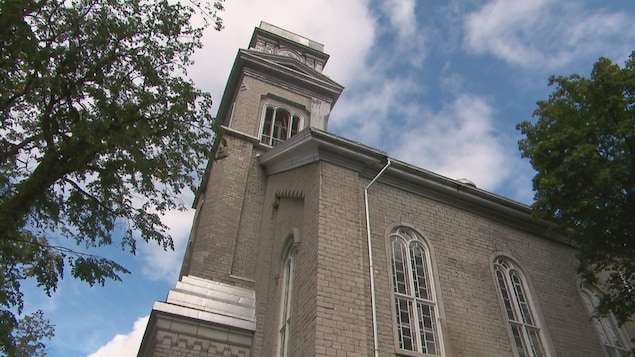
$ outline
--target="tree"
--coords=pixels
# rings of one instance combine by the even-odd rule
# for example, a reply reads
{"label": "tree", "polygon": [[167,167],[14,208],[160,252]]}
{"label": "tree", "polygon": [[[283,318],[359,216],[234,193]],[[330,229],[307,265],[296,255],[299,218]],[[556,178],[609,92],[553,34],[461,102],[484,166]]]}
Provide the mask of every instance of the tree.
{"label": "tree", "polygon": [[50,321],[44,318],[44,314],[40,309],[33,313],[25,316],[19,320],[17,326],[13,331],[12,336],[15,343],[15,349],[13,353],[13,357],[43,357],[47,356],[46,347],[43,341],[51,339],[54,335],[55,330]]}
{"label": "tree", "polygon": [[[159,214],[184,207],[177,194],[188,187],[194,190],[204,162],[210,157],[216,124],[210,114],[211,98],[183,77],[194,50],[201,46],[202,28],[189,23],[195,9],[169,0],[0,0],[0,264],[0,351],[10,352],[14,345],[11,333],[16,323],[14,312],[21,312],[23,300],[19,282],[32,278],[48,294],[55,289],[65,270],[70,270],[70,275],[91,284],[104,284],[107,279],[120,280],[128,271],[116,262],[89,253],[91,248],[118,243],[125,250],[135,254],[137,239],[159,244],[165,249],[174,247]],[[223,26],[215,12],[223,7],[218,0],[206,15],[214,20],[217,30]]]}
{"label": "tree", "polygon": [[566,235],[579,246],[579,271],[584,279],[604,288],[605,296],[598,309],[602,315],[612,311],[621,322],[629,320],[635,312],[635,204],[635,57],[631,56],[623,68],[603,57],[595,63],[589,79],[575,74],[568,77],[552,76],[548,82],[556,88],[547,100],[539,101],[534,116],[539,118],[535,124],[525,121],[516,126],[526,137],[518,142],[523,157],[528,157],[537,173],[533,179],[534,197],[533,212],[536,217],[551,220],[558,226],[557,233]]}

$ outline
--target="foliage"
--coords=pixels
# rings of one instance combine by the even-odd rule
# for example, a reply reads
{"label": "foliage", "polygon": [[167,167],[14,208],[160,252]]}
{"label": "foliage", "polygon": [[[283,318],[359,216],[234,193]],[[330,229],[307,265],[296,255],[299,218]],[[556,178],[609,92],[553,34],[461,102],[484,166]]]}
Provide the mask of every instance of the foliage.
{"label": "foliage", "polygon": [[606,295],[599,308],[600,313],[613,312],[621,322],[627,321],[635,312],[635,201],[635,59],[632,55],[623,68],[604,58],[598,59],[589,79],[575,74],[568,77],[552,76],[549,83],[556,86],[548,100],[539,101],[534,116],[538,117],[537,123],[523,122],[516,127],[527,137],[518,142],[523,156],[529,158],[537,173],[532,181],[535,194],[533,209],[535,216],[555,221],[560,229],[560,233],[568,236],[581,248],[578,257],[580,264],[579,271],[585,279],[604,288]]}
{"label": "foliage", "polygon": [[[0,0],[0,264],[0,352],[12,347],[11,331],[16,323],[14,312],[20,313],[24,299],[19,284],[25,279],[34,279],[48,294],[55,289],[65,270],[70,270],[70,275],[91,284],[104,284],[107,279],[117,280],[128,271],[116,262],[87,253],[90,248],[118,243],[125,250],[135,253],[137,237],[157,243],[165,249],[174,247],[160,216],[161,212],[185,208],[177,196],[182,190],[195,187],[202,163],[209,157],[215,124],[209,112],[211,105],[210,95],[199,90],[184,76],[193,51],[200,46],[203,27],[194,27],[190,22],[194,9],[170,0]],[[221,1],[215,1],[210,16],[219,30],[223,26],[215,12],[222,8]]]}
{"label": "foliage", "polygon": [[13,357],[44,357],[47,355],[44,341],[51,339],[54,335],[55,331],[54,327],[49,320],[45,319],[42,311],[38,310],[33,313],[25,316],[19,320],[17,326],[13,331],[12,335],[15,347],[11,355]]}

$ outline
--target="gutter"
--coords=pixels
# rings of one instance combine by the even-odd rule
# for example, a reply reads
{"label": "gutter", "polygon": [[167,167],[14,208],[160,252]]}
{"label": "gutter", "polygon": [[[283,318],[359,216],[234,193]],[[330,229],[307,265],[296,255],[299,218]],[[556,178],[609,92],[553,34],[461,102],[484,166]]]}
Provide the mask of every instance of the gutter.
{"label": "gutter", "polygon": [[366,221],[368,251],[371,297],[372,314],[374,350],[374,356],[379,357],[378,327],[377,321],[375,287],[373,258],[370,222],[370,213],[368,197],[368,189],[372,186],[391,164],[390,158],[386,155],[387,163],[385,165],[364,189],[364,197]]}

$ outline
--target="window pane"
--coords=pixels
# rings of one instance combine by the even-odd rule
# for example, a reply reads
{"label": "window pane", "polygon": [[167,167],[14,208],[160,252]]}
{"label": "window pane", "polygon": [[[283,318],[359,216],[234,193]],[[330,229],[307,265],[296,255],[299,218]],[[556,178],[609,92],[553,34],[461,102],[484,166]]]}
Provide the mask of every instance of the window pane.
{"label": "window pane", "polygon": [[409,294],[409,283],[407,280],[406,270],[407,254],[405,246],[402,241],[398,238],[393,238],[391,243],[392,247],[392,256],[393,274],[394,292],[402,294]]}
{"label": "window pane", "polygon": [[526,286],[526,282],[524,277],[518,268],[514,266],[513,262],[505,260],[499,257],[495,260],[494,267],[496,280],[512,334],[513,344],[516,350],[516,355],[522,357],[545,357],[547,354],[542,334],[532,307]]}
{"label": "window pane", "polygon": [[391,262],[395,300],[395,307],[397,331],[397,345],[399,349],[432,355],[442,355],[442,350],[440,344],[440,331],[438,330],[436,304],[432,286],[433,282],[429,267],[429,252],[420,237],[411,229],[404,227],[397,227],[390,236]]}
{"label": "window pane", "polygon": [[289,137],[290,137],[296,134],[299,130],[299,126],[300,118],[296,115],[295,114],[292,118],[291,130],[290,133]]}
{"label": "window pane", "polygon": [[604,340],[604,344],[610,347],[613,347],[617,349],[625,349],[625,346],[618,332],[619,328],[615,322],[612,316],[607,316],[607,317],[599,319],[599,325],[601,326],[602,332],[601,334]]}
{"label": "window pane", "polygon": [[582,299],[587,310],[593,321],[596,330],[599,335],[601,340],[610,356],[627,356],[628,347],[620,335],[619,328],[613,316],[611,315],[601,318],[595,318],[596,308],[600,303],[601,299],[600,292],[583,284],[580,288]]}
{"label": "window pane", "polygon": [[435,355],[437,352],[437,347],[436,328],[434,307],[431,305],[423,303],[417,303],[417,308],[419,320],[419,328],[421,352]]}
{"label": "window pane", "polygon": [[504,304],[508,319],[512,321],[518,321],[514,314],[514,310],[511,304],[509,293],[506,280],[503,275],[503,274],[500,270],[496,270],[496,275],[501,295],[503,299]]}
{"label": "window pane", "polygon": [[272,145],[275,145],[287,139],[288,132],[289,128],[290,116],[289,112],[283,109],[280,108],[276,109],[274,125],[273,134],[273,140]]}
{"label": "window pane", "polygon": [[268,144],[266,145],[271,145],[272,130],[273,116],[274,111],[272,107],[267,107],[265,110],[265,115],[262,132],[261,141],[263,143]]}
{"label": "window pane", "polygon": [[525,294],[523,285],[518,274],[516,270],[510,270],[509,274],[512,282],[515,295],[517,303],[521,310],[522,322],[527,324],[534,325],[531,312]]}
{"label": "window pane", "polygon": [[425,253],[421,244],[415,241],[416,242],[411,243],[411,252],[410,250],[411,257],[412,277],[414,286],[415,297],[431,300],[429,283],[427,276],[427,269]]}
{"label": "window pane", "polygon": [[285,336],[286,331],[285,327],[284,327],[280,329],[280,342],[279,340],[280,346],[280,356],[286,356],[286,334]]}
{"label": "window pane", "polygon": [[524,340],[522,336],[521,327],[517,325],[512,324],[512,333],[513,337],[519,357],[527,357],[527,351],[525,345]]}
{"label": "window pane", "polygon": [[545,353],[541,338],[540,337],[540,333],[538,329],[529,327],[526,327],[529,337],[531,345],[532,356],[537,357],[544,357]]}
{"label": "window pane", "polygon": [[287,255],[283,269],[281,283],[282,281],[281,293],[280,318],[278,356],[283,357],[288,357],[289,342],[291,327],[291,320],[292,306],[291,302],[292,298],[293,282],[293,264],[294,262],[292,249]]}
{"label": "window pane", "polygon": [[397,325],[398,337],[401,350],[402,349],[414,351],[411,321],[412,319],[410,305],[407,299],[397,298],[396,301]]}

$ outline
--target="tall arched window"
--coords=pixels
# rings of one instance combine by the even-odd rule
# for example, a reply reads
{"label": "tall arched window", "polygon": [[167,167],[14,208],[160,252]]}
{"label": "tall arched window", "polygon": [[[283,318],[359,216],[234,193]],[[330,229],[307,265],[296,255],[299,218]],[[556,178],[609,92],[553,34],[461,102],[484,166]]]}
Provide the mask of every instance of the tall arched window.
{"label": "tall arched window", "polygon": [[261,143],[274,146],[284,141],[294,135],[300,130],[301,118],[299,115],[290,113],[287,109],[280,107],[265,106],[263,125],[261,136]]}
{"label": "tall arched window", "polygon": [[389,238],[390,245],[395,312],[397,346],[402,350],[417,352],[424,354],[442,356],[442,351],[440,333],[438,324],[439,316],[433,281],[429,251],[422,238],[409,228],[399,227],[392,231]]}
{"label": "tall arched window", "polygon": [[502,300],[503,305],[513,339],[513,344],[515,356],[522,357],[542,357],[549,356],[544,340],[544,336],[528,291],[527,284],[522,273],[512,261],[502,257],[497,257],[494,262],[494,269],[497,283]]}
{"label": "tall arched window", "polygon": [[596,309],[601,300],[601,293],[596,289],[586,284],[582,283],[579,287],[581,296],[589,315],[593,320],[594,326],[602,341],[607,356],[614,357],[618,357],[627,356],[630,347],[623,336],[614,316],[611,314],[607,316],[600,318],[596,316],[597,311]]}
{"label": "tall arched window", "polygon": [[280,310],[279,324],[278,329],[279,333],[278,354],[279,357],[287,357],[289,354],[289,343],[291,328],[293,280],[294,276],[294,261],[295,251],[292,245],[287,251],[284,258],[281,279],[282,285],[281,289]]}

